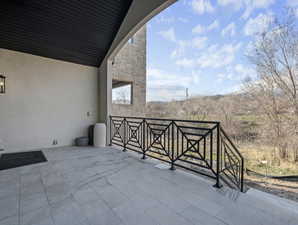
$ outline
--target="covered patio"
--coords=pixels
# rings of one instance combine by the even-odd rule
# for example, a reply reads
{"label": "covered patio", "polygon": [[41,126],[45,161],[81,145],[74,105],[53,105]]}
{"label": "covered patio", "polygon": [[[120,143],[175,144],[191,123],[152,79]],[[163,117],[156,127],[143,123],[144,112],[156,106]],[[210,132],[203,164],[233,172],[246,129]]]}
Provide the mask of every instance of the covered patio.
{"label": "covered patio", "polygon": [[162,164],[158,161],[149,159],[145,160],[140,160],[140,154],[128,152],[124,152],[112,147],[101,148],[87,147],[61,147],[63,148],[47,149],[43,151],[47,158],[48,162],[8,170],[0,171],[0,221],[1,225],[108,225],[138,225],[142,224],[159,225],[239,225],[266,224],[278,225],[283,224],[296,225],[298,220],[298,208],[296,203],[282,199],[251,189],[246,194],[226,188],[218,189],[210,188],[213,182],[195,175],[180,170],[170,171],[167,164]]}
{"label": "covered patio", "polygon": [[[115,54],[142,25],[159,12],[172,4],[176,0],[79,1],[2,1],[0,9],[4,18],[0,24],[0,67],[2,76],[0,98],[0,153],[11,153],[35,150],[42,150],[47,161],[40,163],[0,171],[0,225],[179,225],[268,225],[296,225],[298,220],[298,206],[293,202],[251,189],[244,193],[224,187],[220,188],[219,181],[223,165],[219,159],[223,134],[219,125],[208,128],[204,126],[200,128],[189,127],[183,124],[190,121],[168,121],[154,122],[141,118],[111,118],[111,97],[112,81],[110,72]],[[115,144],[137,152],[124,152],[115,147],[72,147],[75,137],[86,136],[89,126],[101,122],[107,126],[107,144]],[[170,170],[183,159],[185,163],[191,163],[191,156],[197,160],[204,159],[206,168],[211,169],[216,175],[217,188],[213,188],[214,180],[204,178],[182,169]],[[168,159],[166,163],[150,158],[145,159],[148,153],[157,154],[150,149],[156,145],[166,151]],[[228,168],[237,168],[243,185],[243,159],[237,164],[230,155]],[[209,156],[199,154],[200,149],[205,149],[209,143]],[[191,132],[204,129],[205,134]],[[236,153],[231,144],[229,154]],[[197,154],[184,155],[188,150]],[[174,146],[180,146],[179,151],[174,151]],[[183,141],[188,145],[186,150]]]}

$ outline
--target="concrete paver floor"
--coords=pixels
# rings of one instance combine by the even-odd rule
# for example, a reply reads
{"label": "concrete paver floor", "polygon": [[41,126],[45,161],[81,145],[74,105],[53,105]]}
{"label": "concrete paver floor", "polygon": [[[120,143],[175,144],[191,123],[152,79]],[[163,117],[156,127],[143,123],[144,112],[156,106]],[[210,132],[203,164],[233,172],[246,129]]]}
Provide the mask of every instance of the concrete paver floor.
{"label": "concrete paver floor", "polygon": [[212,187],[213,183],[204,178],[178,170],[172,171],[156,165],[161,163],[153,160],[139,160],[140,156],[126,152],[122,152],[112,147],[103,148],[83,147],[64,147],[44,150],[48,162],[8,170],[0,171],[0,225],[7,225],[158,225],[298,225],[298,207],[296,203],[252,189],[245,194],[225,188],[216,189]]}

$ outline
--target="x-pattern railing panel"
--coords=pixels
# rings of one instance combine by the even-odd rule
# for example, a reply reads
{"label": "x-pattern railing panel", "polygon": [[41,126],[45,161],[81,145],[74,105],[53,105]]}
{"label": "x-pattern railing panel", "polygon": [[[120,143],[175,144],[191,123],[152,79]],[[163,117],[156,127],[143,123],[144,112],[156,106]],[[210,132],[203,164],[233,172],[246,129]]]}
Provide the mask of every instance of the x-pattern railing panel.
{"label": "x-pattern railing panel", "polygon": [[127,126],[128,132],[127,141],[127,145],[132,145],[133,147],[142,148],[142,143],[141,145],[142,139],[140,138],[142,138],[141,134],[142,130],[142,121],[131,121],[127,120]]}
{"label": "x-pattern railing panel", "polygon": [[170,163],[173,170],[177,166],[208,176],[212,178],[216,179],[216,187],[220,187],[220,179],[243,191],[243,178],[244,162],[243,158],[235,146],[228,137],[218,122],[210,121],[200,121],[178,120],[162,119],[150,118],[110,116],[110,142],[115,145],[122,146],[124,151],[127,149],[142,153],[144,159],[148,156]]}
{"label": "x-pattern railing panel", "polygon": [[150,121],[146,121],[145,123],[147,132],[147,139],[148,141],[147,146],[144,152],[150,156],[154,156],[158,155],[162,156],[165,161],[171,161],[171,156],[170,152],[171,150],[170,145],[171,147],[170,140],[171,142],[170,135],[170,130],[172,125],[170,122],[166,123],[158,121],[154,121],[154,123]]}
{"label": "x-pattern railing panel", "polygon": [[[191,131],[192,127],[186,126],[180,126],[176,124],[177,128],[177,133],[182,135],[181,136],[181,142],[178,143],[178,150],[179,148],[179,144],[182,150],[178,156],[177,157],[175,161],[180,161],[184,163],[185,166],[185,164],[189,164],[193,166],[201,167],[202,168],[207,169],[213,173],[207,175],[214,176],[215,176],[215,172],[213,171],[207,158],[206,157],[206,139],[210,134],[210,130],[212,133],[212,128],[194,129]],[[179,141],[179,138],[177,138],[177,141]],[[201,131],[203,130],[204,132]]]}
{"label": "x-pattern railing panel", "polygon": [[[118,121],[120,120],[112,120],[111,122],[111,130],[114,130],[113,135],[113,137],[117,138],[116,141],[121,141],[119,142],[124,143],[123,133],[122,135],[121,133],[121,128],[125,129],[124,128],[123,123],[125,122],[124,120]],[[112,129],[113,126],[114,129]]]}

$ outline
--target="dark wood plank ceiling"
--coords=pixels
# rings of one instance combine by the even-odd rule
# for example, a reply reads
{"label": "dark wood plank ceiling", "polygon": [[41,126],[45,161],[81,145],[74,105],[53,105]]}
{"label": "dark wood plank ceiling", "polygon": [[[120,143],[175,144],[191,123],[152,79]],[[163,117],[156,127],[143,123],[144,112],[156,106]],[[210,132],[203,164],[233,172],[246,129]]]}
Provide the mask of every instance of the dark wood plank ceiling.
{"label": "dark wood plank ceiling", "polygon": [[104,58],[127,12],[132,0],[2,0],[0,3],[0,48],[2,48],[19,51],[41,56],[72,62],[85,65],[98,66]]}

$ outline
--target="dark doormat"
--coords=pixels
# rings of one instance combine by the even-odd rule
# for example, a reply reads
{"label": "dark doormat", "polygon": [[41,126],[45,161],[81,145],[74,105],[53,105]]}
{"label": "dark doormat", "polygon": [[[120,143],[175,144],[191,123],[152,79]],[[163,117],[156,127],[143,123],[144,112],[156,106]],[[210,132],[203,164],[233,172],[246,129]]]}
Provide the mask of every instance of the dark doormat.
{"label": "dark doormat", "polygon": [[2,154],[1,158],[0,159],[0,170],[4,170],[33,164],[44,162],[48,161],[47,160],[42,151],[33,151],[29,152],[11,153]]}

